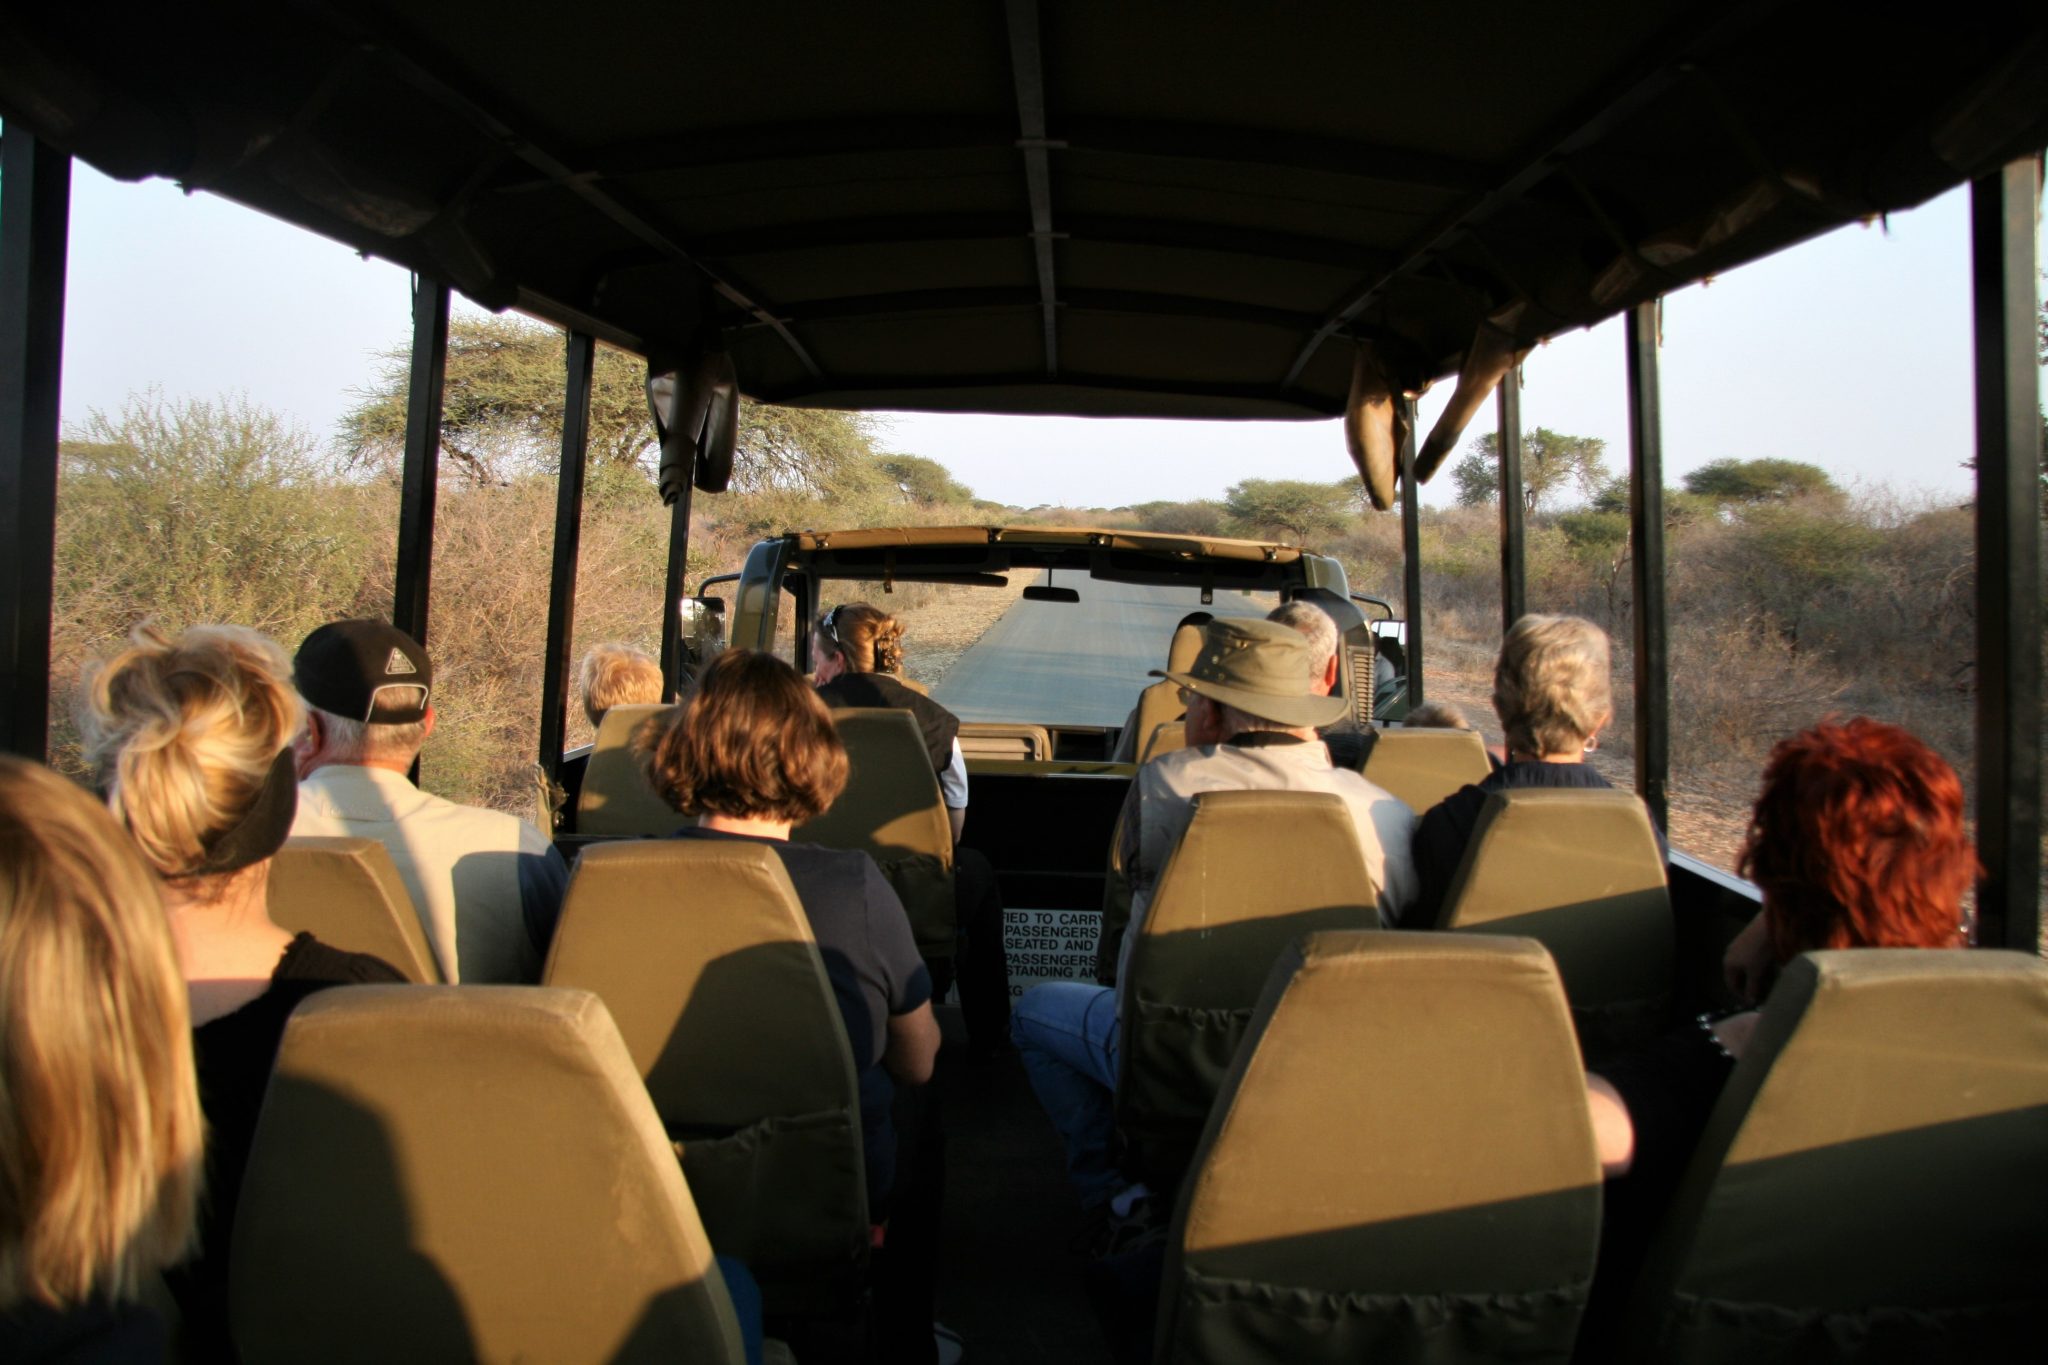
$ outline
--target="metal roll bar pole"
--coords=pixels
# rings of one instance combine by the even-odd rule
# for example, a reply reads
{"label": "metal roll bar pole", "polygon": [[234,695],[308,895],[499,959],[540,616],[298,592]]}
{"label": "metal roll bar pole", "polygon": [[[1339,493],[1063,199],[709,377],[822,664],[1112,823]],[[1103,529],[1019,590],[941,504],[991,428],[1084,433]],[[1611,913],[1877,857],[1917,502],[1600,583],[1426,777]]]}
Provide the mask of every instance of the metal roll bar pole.
{"label": "metal roll bar pole", "polygon": [[674,699],[683,679],[681,626],[678,608],[685,591],[691,508],[693,500],[696,445],[694,433],[687,435],[671,424],[665,441],[681,444],[680,459],[672,462],[665,449],[664,463],[675,463],[680,472],[680,492],[672,504],[667,568],[662,607],[661,663],[665,696]]}
{"label": "metal roll bar pole", "polygon": [[1499,507],[1502,626],[1504,632],[1526,613],[1525,509],[1522,492],[1522,428],[1520,408],[1521,373],[1519,365],[1504,376],[1497,391],[1497,443],[1500,459]]}
{"label": "metal roll bar pole", "polygon": [[68,239],[70,158],[14,123],[0,132],[0,542],[0,743],[0,749],[40,762],[47,753],[60,388]]}
{"label": "metal roll bar pole", "polygon": [[1669,717],[1668,639],[1665,588],[1665,538],[1658,361],[1660,301],[1652,300],[1632,307],[1626,320],[1630,482],[1630,534],[1633,595],[1634,689],[1636,788],[1660,828],[1668,831]]}
{"label": "metal roll bar pole", "polygon": [[551,569],[538,760],[551,782],[559,782],[565,741],[568,681],[572,660],[576,585],[580,548],[580,529],[585,486],[591,391],[594,371],[594,339],[586,333],[571,332],[567,338],[564,412]]}
{"label": "metal roll bar pole", "polygon": [[[428,644],[428,622],[441,423],[443,414],[450,297],[448,287],[413,277],[413,338],[409,380],[393,605],[393,623],[424,646]],[[416,758],[408,775],[418,783],[420,765]]]}
{"label": "metal roll bar pole", "polygon": [[1404,417],[1403,436],[1399,452],[1402,498],[1404,565],[1404,609],[1406,614],[1404,650],[1407,701],[1411,710],[1424,704],[1423,658],[1424,644],[1422,579],[1419,528],[1419,491],[1415,474],[1417,410],[1414,398],[1400,398]]}
{"label": "metal roll bar pole", "polygon": [[2040,952],[2041,724],[2041,536],[2039,367],[2035,358],[2035,216],[2041,193],[2039,162],[2026,156],[1973,183],[1971,224],[1977,475],[1976,523],[1978,696],[1976,750],[1978,773],[1977,846],[1985,872],[1978,894],[1979,944]]}

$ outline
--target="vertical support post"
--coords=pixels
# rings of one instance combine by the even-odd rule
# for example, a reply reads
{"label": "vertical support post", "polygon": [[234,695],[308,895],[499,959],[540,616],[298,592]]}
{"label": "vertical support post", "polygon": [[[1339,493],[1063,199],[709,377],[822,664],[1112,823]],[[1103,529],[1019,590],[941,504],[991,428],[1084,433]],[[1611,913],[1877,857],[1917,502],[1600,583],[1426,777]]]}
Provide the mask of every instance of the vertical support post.
{"label": "vertical support post", "polygon": [[1404,583],[1406,695],[1410,710],[1424,703],[1423,659],[1424,647],[1422,574],[1419,535],[1419,490],[1415,473],[1417,412],[1414,398],[1399,398],[1402,408],[1402,436],[1399,457],[1402,492]]}
{"label": "vertical support post", "polygon": [[2038,367],[2035,362],[2035,215],[2041,190],[2039,162],[2027,156],[1972,184],[1972,274],[1978,498],[1976,503],[1978,851],[1986,872],[1977,896],[1980,944],[2040,952],[2041,724],[2041,444]]}
{"label": "vertical support post", "polygon": [[[661,659],[665,695],[673,699],[682,683],[682,646],[678,606],[685,592],[690,519],[694,489],[694,467],[696,456],[696,433],[685,433],[671,425],[666,438],[669,443],[679,443],[679,459],[673,459],[665,449],[663,460],[679,470],[680,491],[671,506],[671,524],[666,580],[662,608],[662,636]],[[687,410],[679,395],[678,412]]]}
{"label": "vertical support post", "polygon": [[1519,365],[1504,376],[1497,391],[1497,445],[1500,458],[1499,524],[1502,625],[1503,633],[1526,613],[1526,522],[1523,493],[1520,397],[1521,374]]}
{"label": "vertical support post", "polygon": [[1660,828],[1668,829],[1669,713],[1668,643],[1665,586],[1665,534],[1658,365],[1660,300],[1650,300],[1629,310],[1626,327],[1629,433],[1631,546],[1633,619],[1636,788]]}
{"label": "vertical support post", "polygon": [[448,287],[413,277],[413,334],[401,486],[400,522],[396,556],[393,622],[425,647],[427,640],[433,541],[437,497],[440,432],[443,410],[450,297]]}
{"label": "vertical support post", "polygon": [[38,141],[26,128],[10,123],[0,134],[0,749],[38,762],[47,755],[50,645],[54,584],[54,541],[70,178],[70,157]]}
{"label": "vertical support post", "polygon": [[551,782],[560,780],[566,727],[568,677],[571,665],[581,520],[585,483],[591,390],[594,370],[594,339],[587,334],[571,332],[567,338],[565,399],[551,573],[538,759]]}

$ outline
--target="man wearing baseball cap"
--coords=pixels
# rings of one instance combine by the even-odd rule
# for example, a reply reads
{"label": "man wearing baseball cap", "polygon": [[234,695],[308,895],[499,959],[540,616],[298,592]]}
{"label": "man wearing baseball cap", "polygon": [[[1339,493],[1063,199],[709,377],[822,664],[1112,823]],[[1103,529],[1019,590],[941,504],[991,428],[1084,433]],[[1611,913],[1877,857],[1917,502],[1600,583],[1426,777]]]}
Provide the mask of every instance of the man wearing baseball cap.
{"label": "man wearing baseball cap", "polygon": [[508,814],[457,804],[418,790],[407,775],[435,724],[432,664],[425,650],[405,632],[377,619],[352,619],[323,624],[305,639],[294,658],[294,682],[308,704],[307,728],[297,743],[299,802],[292,833],[298,836],[365,837],[384,843],[409,893],[447,981],[514,985],[537,981],[566,887],[567,869],[549,840],[528,823]]}
{"label": "man wearing baseball cap", "polygon": [[[1341,717],[1346,701],[1326,694],[1314,647],[1297,629],[1268,620],[1225,618],[1208,623],[1200,653],[1185,673],[1154,672],[1179,684],[1187,694],[1187,747],[1141,766],[1123,808],[1120,854],[1131,888],[1130,922],[1119,959],[1119,983],[1159,876],[1192,817],[1194,797],[1204,792],[1244,790],[1326,791],[1342,798],[1353,820],[1385,925],[1417,895],[1418,882],[1409,850],[1417,819],[1405,804],[1353,771],[1336,767],[1315,729]],[[1067,1144],[1070,1175],[1086,1208],[1113,1207],[1118,1218],[1130,1217],[1132,1196],[1148,1193],[1127,1183],[1111,1154],[1119,1001],[1115,988],[1063,981],[1045,983],[1025,993],[1016,1006],[1012,1033],[1035,1091]]]}

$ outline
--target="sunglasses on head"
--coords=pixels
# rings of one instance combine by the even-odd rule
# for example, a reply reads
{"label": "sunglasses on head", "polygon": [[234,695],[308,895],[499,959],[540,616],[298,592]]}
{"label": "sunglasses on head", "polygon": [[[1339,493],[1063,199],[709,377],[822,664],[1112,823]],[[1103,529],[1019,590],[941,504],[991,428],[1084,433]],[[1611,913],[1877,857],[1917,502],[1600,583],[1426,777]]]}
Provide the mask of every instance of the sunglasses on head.
{"label": "sunglasses on head", "polygon": [[836,626],[837,617],[843,609],[843,604],[834,607],[826,614],[821,623],[820,630],[835,647],[841,644],[840,639]]}

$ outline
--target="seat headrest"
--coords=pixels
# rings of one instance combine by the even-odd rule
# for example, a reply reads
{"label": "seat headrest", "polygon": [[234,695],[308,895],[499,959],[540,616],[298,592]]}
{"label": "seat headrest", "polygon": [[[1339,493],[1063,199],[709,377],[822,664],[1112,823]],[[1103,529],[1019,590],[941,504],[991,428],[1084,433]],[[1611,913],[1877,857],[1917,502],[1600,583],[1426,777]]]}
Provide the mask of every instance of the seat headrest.
{"label": "seat headrest", "polygon": [[1204,636],[1202,627],[1193,625],[1180,625],[1171,640],[1166,668],[1168,672],[1184,673],[1190,669],[1200,653]]}
{"label": "seat headrest", "polygon": [[647,780],[634,740],[651,719],[671,714],[675,707],[655,704],[616,705],[605,712],[598,727],[578,798],[575,833],[587,836],[649,835],[667,833],[682,825],[684,819],[654,792]]}

